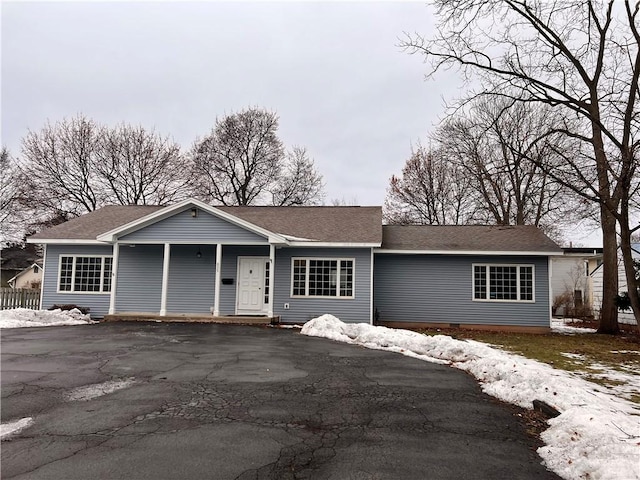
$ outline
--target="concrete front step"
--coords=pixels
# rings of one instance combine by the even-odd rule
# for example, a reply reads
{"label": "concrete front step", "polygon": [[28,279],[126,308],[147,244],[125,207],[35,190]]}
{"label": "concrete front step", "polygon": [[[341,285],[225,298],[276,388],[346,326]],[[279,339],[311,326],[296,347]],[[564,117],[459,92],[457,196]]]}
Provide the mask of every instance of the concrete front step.
{"label": "concrete front step", "polygon": [[280,324],[280,316],[249,316],[231,315],[221,316],[188,314],[169,314],[165,316],[161,316],[156,314],[138,313],[118,313],[116,314],[105,315],[102,321],[106,322],[127,321],[152,322],[173,322],[196,323],[216,323],[227,324],[250,325],[259,325]]}

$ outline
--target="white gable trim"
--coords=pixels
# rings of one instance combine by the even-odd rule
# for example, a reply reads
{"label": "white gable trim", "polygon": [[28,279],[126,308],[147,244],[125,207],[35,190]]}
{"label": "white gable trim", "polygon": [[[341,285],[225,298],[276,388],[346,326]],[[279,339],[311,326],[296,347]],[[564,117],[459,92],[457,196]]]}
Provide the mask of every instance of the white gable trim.
{"label": "white gable trim", "polygon": [[74,245],[105,245],[105,242],[96,240],[84,239],[34,239],[28,238],[27,243],[39,244],[43,244]]}
{"label": "white gable trim", "polygon": [[175,205],[169,206],[109,231],[98,236],[97,240],[103,242],[114,243],[120,237],[129,234],[163,220],[188,209],[195,207],[207,213],[253,233],[266,237],[269,243],[282,244],[288,244],[288,241],[281,235],[271,232],[216,208],[196,199],[187,199]]}

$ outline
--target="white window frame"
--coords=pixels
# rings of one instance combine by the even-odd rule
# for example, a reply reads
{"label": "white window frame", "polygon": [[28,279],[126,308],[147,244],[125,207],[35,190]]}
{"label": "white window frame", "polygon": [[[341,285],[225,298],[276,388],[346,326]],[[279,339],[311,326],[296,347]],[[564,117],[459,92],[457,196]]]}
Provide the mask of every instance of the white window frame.
{"label": "white window frame", "polygon": [[[356,280],[356,263],[355,258],[318,257],[291,257],[290,296],[292,298],[306,298],[329,299],[355,299]],[[309,289],[309,261],[313,260],[322,261],[337,261],[336,278],[336,295],[327,296],[319,295],[308,295]],[[352,274],[351,289],[352,295],[348,296],[340,296],[341,270],[340,266],[342,261],[350,261],[352,264]],[[296,261],[305,261],[305,295],[294,295],[294,267]]]}
{"label": "white window frame", "polygon": [[[110,288],[109,290],[104,290],[105,284],[105,259],[111,258],[112,263],[111,270],[113,276],[113,255],[95,255],[73,254],[60,254],[58,260],[57,293],[62,294],[77,294],[84,295],[88,294],[93,295],[95,294],[110,295],[113,283],[113,279],[109,282]],[[75,280],[77,260],[79,258],[101,258],[100,269],[100,291],[92,291],[76,290]],[[72,258],[71,286],[71,290],[61,290],[60,288],[62,269],[62,258]]]}
{"label": "white window frame", "polygon": [[[472,301],[478,302],[505,303],[535,303],[535,293],[536,289],[535,276],[535,265],[531,264],[518,264],[496,263],[473,263],[471,271],[472,281]],[[516,279],[517,299],[494,299],[490,298],[491,293],[490,288],[490,279],[489,268],[492,267],[516,267]],[[521,289],[520,272],[522,267],[531,268],[532,276],[532,299],[522,300],[521,297]],[[475,271],[476,267],[485,267],[486,297],[484,298],[476,298],[475,294],[476,288],[476,284]]]}

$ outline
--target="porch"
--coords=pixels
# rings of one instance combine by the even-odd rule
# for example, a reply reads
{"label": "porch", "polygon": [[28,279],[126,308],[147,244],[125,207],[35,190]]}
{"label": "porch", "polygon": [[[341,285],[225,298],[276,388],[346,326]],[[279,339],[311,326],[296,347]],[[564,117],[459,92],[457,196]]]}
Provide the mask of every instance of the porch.
{"label": "porch", "polygon": [[163,322],[186,323],[210,323],[223,324],[246,325],[276,325],[280,323],[280,316],[269,316],[227,315],[216,316],[209,314],[172,314],[164,315],[145,313],[138,313],[133,312],[127,313],[109,314],[104,316],[102,322]]}

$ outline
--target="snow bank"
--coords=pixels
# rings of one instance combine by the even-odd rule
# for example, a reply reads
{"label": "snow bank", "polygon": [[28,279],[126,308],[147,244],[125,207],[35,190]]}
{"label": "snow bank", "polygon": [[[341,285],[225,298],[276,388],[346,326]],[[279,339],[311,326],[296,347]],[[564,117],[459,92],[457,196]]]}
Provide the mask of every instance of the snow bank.
{"label": "snow bank", "polygon": [[324,315],[306,323],[300,332],[305,335],[321,337],[372,348],[397,352],[430,361],[449,364],[472,374],[480,381],[483,391],[501,400],[531,409],[533,399],[543,400],[562,412],[559,417],[549,420],[549,428],[541,436],[546,445],[537,450],[546,466],[566,479],[584,479],[621,480],[640,479],[640,410],[637,405],[610,395],[605,388],[586,381],[571,373],[554,369],[548,365],[505,352],[476,341],[460,341],[444,335],[429,336],[410,331],[360,324],[345,324],[332,315]]}
{"label": "snow bank", "polygon": [[77,388],[68,393],[65,397],[67,401],[86,401],[105,395],[109,394],[122,389],[127,388],[136,382],[133,377],[121,380],[113,380],[97,384],[88,385]]}
{"label": "snow bank", "polygon": [[19,308],[18,309],[4,310],[0,310],[0,328],[15,328],[45,326],[78,325],[96,323],[90,320],[90,316],[82,313],[76,309],[65,311],[59,309],[55,310],[34,310]]}
{"label": "snow bank", "polygon": [[17,432],[29,426],[33,423],[33,417],[27,417],[16,421],[4,424],[0,424],[0,439],[4,439]]}
{"label": "snow bank", "polygon": [[582,327],[574,327],[565,325],[565,319],[553,318],[551,322],[551,328],[552,332],[566,334],[571,335],[585,333],[595,333],[597,329]]}

